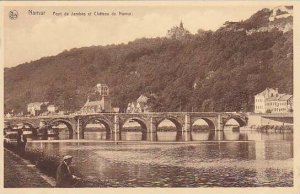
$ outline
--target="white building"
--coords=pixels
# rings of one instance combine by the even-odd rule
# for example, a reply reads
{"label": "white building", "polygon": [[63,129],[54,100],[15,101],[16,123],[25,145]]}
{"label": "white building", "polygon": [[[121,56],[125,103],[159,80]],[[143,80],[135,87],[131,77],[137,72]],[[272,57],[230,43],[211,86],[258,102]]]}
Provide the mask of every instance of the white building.
{"label": "white building", "polygon": [[42,113],[48,110],[47,109],[48,102],[32,102],[34,103],[29,103],[27,106],[27,110],[31,115],[36,116],[37,116]]}
{"label": "white building", "polygon": [[48,105],[47,110],[48,112],[55,113],[58,109],[58,107],[52,104],[50,105]]}
{"label": "white building", "polygon": [[147,104],[147,103],[149,99],[147,96],[143,95],[141,95],[137,100],[136,102],[132,102],[128,103],[127,109],[126,112],[129,113],[137,113],[146,112],[144,113],[150,112],[149,107]]}
{"label": "white building", "polygon": [[97,84],[96,87],[96,91],[98,91],[101,97],[102,96],[108,96],[109,94],[109,88],[107,84]]}
{"label": "white building", "polygon": [[265,90],[255,95],[255,108],[254,112],[257,113],[285,113],[292,112],[293,110],[293,96],[288,94],[282,94],[278,93],[278,89],[268,88],[265,89]]}

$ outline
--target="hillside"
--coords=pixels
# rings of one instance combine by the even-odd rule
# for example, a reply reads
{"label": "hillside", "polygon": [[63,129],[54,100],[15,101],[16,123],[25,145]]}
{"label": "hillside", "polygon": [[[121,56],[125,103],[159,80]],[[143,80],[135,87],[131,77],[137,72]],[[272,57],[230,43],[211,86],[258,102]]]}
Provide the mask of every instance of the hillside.
{"label": "hillside", "polygon": [[166,38],[144,39],[138,39],[127,44],[88,47],[68,50],[61,53],[56,56],[46,57],[36,61],[22,64],[12,68],[5,68],[4,75],[5,112],[13,109],[17,112],[25,110],[28,103],[35,101],[49,101],[58,104],[66,110],[78,110],[85,102],[89,91],[98,83],[107,83],[110,87],[113,105],[119,107],[124,110],[128,102],[135,100],[141,93],[155,93],[158,98],[152,101],[152,105],[155,111],[180,111],[180,106],[182,111],[238,111],[242,110],[253,111],[253,96],[267,87],[278,87],[280,93],[293,93],[293,30],[289,28],[282,28],[292,24],[292,16],[276,19],[272,21],[267,20],[272,14],[271,10],[265,9],[258,12],[247,20],[235,23],[229,23],[215,32],[199,30],[198,34],[190,35],[182,40]]}

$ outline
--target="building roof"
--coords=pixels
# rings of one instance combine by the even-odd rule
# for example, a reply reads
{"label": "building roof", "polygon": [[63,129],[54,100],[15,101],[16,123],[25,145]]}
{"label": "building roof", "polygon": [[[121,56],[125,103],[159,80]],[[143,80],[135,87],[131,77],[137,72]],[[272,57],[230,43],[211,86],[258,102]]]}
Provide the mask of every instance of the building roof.
{"label": "building roof", "polygon": [[265,99],[267,100],[265,101],[277,101],[278,99],[278,97],[270,97]]}
{"label": "building roof", "polygon": [[256,96],[265,96],[267,92],[266,91],[266,90],[263,91],[255,95]]}
{"label": "building roof", "polygon": [[44,103],[42,102],[32,102],[34,103],[29,103],[28,106],[40,106]]}
{"label": "building roof", "polygon": [[99,106],[100,105],[101,107],[101,101],[87,101],[84,106],[84,107],[91,106]]}
{"label": "building roof", "polygon": [[142,94],[137,100],[137,102],[142,103],[140,102],[146,103],[147,102],[149,98],[146,96]]}
{"label": "building roof", "polygon": [[265,96],[263,97],[267,96],[269,88],[266,88],[265,90],[255,95],[256,96]]}
{"label": "building roof", "polygon": [[145,105],[145,103],[141,102],[139,104],[141,109],[144,109]]}
{"label": "building roof", "polygon": [[283,94],[278,100],[283,101],[290,100],[288,99],[292,98],[292,95],[287,94]]}

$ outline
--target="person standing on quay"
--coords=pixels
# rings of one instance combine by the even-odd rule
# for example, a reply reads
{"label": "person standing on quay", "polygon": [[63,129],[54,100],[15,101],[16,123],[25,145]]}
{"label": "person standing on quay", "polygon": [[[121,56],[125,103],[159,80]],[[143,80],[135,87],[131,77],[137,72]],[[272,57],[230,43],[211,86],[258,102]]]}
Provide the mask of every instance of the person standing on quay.
{"label": "person standing on quay", "polygon": [[79,178],[74,175],[72,175],[72,173],[70,169],[70,166],[72,162],[72,159],[73,157],[69,155],[65,155],[67,156],[64,156],[63,160],[59,166],[58,166],[56,174],[56,187],[60,187],[64,188],[73,187],[77,182],[77,181],[81,179]]}
{"label": "person standing on quay", "polygon": [[21,128],[18,129],[17,140],[17,151],[20,155],[24,155],[25,153],[25,149],[27,141],[27,139],[25,135],[23,133],[24,124],[23,126],[22,124]]}

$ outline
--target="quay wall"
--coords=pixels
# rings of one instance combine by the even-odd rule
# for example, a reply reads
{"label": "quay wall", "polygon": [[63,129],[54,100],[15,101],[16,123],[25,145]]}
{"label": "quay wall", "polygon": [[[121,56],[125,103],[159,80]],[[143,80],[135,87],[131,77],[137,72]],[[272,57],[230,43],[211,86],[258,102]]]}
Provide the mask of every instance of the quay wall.
{"label": "quay wall", "polygon": [[286,116],[272,115],[262,115],[254,114],[252,115],[248,115],[248,126],[260,126],[271,125],[278,126],[293,125],[293,117]]}

